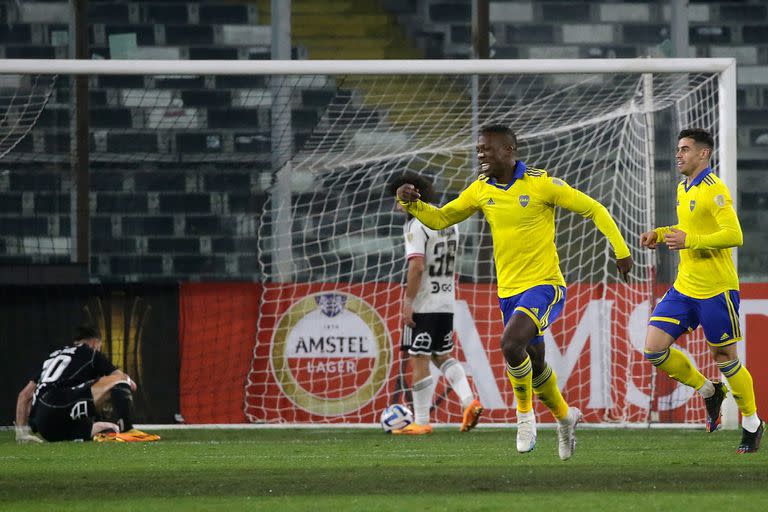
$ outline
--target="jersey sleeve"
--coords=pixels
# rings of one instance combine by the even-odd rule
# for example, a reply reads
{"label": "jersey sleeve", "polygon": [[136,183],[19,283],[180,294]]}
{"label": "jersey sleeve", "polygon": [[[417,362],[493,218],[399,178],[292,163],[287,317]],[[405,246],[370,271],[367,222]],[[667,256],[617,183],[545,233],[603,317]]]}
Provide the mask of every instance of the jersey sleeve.
{"label": "jersey sleeve", "polygon": [[440,230],[463,221],[479,210],[479,206],[476,199],[477,189],[479,181],[476,181],[466,189],[454,200],[439,208],[419,200],[412,202],[408,202],[398,199],[401,205],[412,215],[428,227],[435,230]]}
{"label": "jersey sleeve", "polygon": [[27,381],[32,381],[36,383],[39,381],[41,372],[41,366],[38,362],[37,364],[27,366],[28,371],[26,373]]}
{"label": "jersey sleeve", "polygon": [[593,221],[598,230],[607,238],[613,248],[617,260],[630,256],[630,251],[616,223],[606,208],[599,202],[587,195],[571,187],[561,179],[548,177],[542,179],[541,186],[542,195],[545,201],[569,210]]}
{"label": "jersey sleeve", "polygon": [[42,371],[42,363],[48,359],[51,352],[50,350],[45,350],[36,354],[36,355],[29,363],[24,366],[27,370],[25,374],[27,378],[27,381],[31,381],[38,383],[40,379]]}
{"label": "jersey sleeve", "polygon": [[405,234],[405,251],[406,259],[409,260],[414,257],[423,256],[425,255],[426,244],[428,237],[422,225],[418,220],[414,219],[406,225]]}
{"label": "jersey sleeve", "polygon": [[93,360],[94,368],[95,372],[99,375],[105,376],[110,374],[118,369],[103,353],[99,351],[95,351]]}
{"label": "jersey sleeve", "polygon": [[671,226],[664,226],[655,228],[653,231],[655,231],[657,235],[657,243],[665,243],[665,235],[669,233],[674,229],[678,229],[678,225],[673,225]]}
{"label": "jersey sleeve", "polygon": [[708,194],[704,205],[716,220],[718,230],[712,233],[704,234],[688,234],[686,238],[686,247],[692,249],[724,249],[743,245],[743,235],[737,215],[733,207],[732,199],[726,185],[718,185]]}

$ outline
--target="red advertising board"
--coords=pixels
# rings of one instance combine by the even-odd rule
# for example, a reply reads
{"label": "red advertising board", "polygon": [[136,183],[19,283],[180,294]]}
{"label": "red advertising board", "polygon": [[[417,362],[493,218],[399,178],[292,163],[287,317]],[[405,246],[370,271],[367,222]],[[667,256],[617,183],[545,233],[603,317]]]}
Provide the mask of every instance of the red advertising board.
{"label": "red advertising board", "polygon": [[[181,411],[188,423],[274,422],[367,423],[378,421],[378,412],[393,401],[407,401],[407,374],[401,379],[400,329],[399,306],[401,287],[393,283],[272,285],[204,283],[181,286]],[[640,293],[627,293],[628,287],[578,284],[569,286],[565,310],[546,336],[547,356],[567,400],[585,411],[587,421],[648,421],[650,410],[656,411],[651,419],[666,422],[698,422],[701,418],[702,401],[693,393],[662,375],[655,376],[641,354],[650,303],[642,301]],[[506,379],[499,344],[502,328],[494,286],[460,284],[458,291],[459,302],[455,318],[457,353],[487,410],[484,422],[514,422],[514,397]],[[742,286],[741,318],[746,348],[741,354],[754,378],[759,408],[768,409],[768,351],[759,334],[768,330],[768,284],[746,284]],[[699,331],[680,339],[678,344],[710,378],[719,378]],[[436,422],[460,422],[461,407],[440,381],[436,390],[437,403],[431,418]],[[541,421],[551,421],[547,411],[538,406]]]}

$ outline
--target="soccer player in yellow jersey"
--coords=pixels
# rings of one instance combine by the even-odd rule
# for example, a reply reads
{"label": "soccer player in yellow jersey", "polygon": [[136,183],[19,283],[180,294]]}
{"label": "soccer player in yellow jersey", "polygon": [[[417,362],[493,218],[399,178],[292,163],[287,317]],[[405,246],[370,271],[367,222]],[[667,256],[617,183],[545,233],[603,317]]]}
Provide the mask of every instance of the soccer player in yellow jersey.
{"label": "soccer player in yellow jersey", "polygon": [[706,430],[711,433],[719,427],[721,404],[728,390],[723,383],[710,381],[699,372],[682,352],[671,346],[677,338],[701,324],[712,354],[722,374],[726,377],[742,415],[742,438],[737,453],[757,452],[765,426],[757,414],[752,376],[738,359],[736,344],[741,338],[739,323],[739,283],[730,248],[742,245],[744,239],[728,188],[712,171],[708,164],[715,144],[710,133],[701,129],[687,129],[680,132],[676,152],[677,167],[684,177],[677,187],[678,225],[658,228],[641,234],[641,245],[653,249],[664,242],[670,250],[680,251],[678,274],[673,285],[655,308],[650,319],[645,345],[645,356],[651,363],[674,379],[697,390],[704,399],[707,411]]}
{"label": "soccer player in yellow jersey", "polygon": [[490,227],[493,240],[499,302],[505,327],[501,341],[501,348],[507,364],[507,373],[517,401],[517,450],[522,453],[533,450],[536,443],[536,426],[531,397],[535,393],[557,419],[559,457],[563,460],[570,458],[575,448],[575,430],[582,414],[577,408],[568,406],[558,389],[556,376],[546,361],[543,333],[562,311],[566,290],[555,245],[555,206],[566,208],[592,220],[611,243],[616,254],[619,270],[625,280],[632,266],[629,250],[610,214],[600,203],[567,185],[564,181],[548,176],[546,171],[526,167],[525,163],[517,158],[517,137],[510,128],[500,125],[482,127],[477,146],[477,153],[483,174],[454,200],[439,208],[420,200],[420,192],[414,184],[407,183],[397,189],[398,200],[407,211],[429,228],[440,230],[466,219],[478,211],[482,211]]}

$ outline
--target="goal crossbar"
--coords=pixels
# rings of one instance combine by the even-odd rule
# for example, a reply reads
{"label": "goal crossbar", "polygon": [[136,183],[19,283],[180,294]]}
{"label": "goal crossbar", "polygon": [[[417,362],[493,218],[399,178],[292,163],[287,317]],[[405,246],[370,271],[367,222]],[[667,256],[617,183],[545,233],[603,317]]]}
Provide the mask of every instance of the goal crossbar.
{"label": "goal crossbar", "polygon": [[0,74],[115,74],[134,75],[138,74],[217,75],[294,75],[317,74],[443,74],[569,74],[626,72],[631,73],[696,73],[703,72],[720,73],[735,65],[735,58],[703,58],[697,59],[562,59],[536,60],[512,59],[484,60],[439,60],[435,59],[415,60],[282,60],[260,61],[225,60],[91,60],[39,59],[0,59]]}

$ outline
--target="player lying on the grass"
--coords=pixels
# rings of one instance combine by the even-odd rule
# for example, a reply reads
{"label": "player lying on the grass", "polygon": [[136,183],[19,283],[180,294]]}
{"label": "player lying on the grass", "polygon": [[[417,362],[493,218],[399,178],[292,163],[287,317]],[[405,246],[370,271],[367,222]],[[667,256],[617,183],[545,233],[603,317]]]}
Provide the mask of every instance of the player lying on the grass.
{"label": "player lying on the grass", "polygon": [[[483,410],[481,403],[474,396],[461,363],[451,356],[454,346],[453,319],[455,307],[455,261],[459,239],[458,227],[437,231],[430,229],[406,211],[407,219],[405,226],[405,252],[408,264],[405,294],[402,307],[403,327],[401,349],[408,351],[412,375],[412,390],[414,410],[414,423],[402,429],[393,431],[393,434],[419,435],[432,433],[432,428],[429,422],[429,413],[435,386],[430,371],[430,360],[439,368],[459,398],[463,409],[463,420],[460,430],[465,433],[475,427]],[[432,202],[436,200],[430,179],[413,173],[406,173],[395,178],[390,184],[390,193],[395,195],[398,188],[405,183],[417,184],[424,201]]]}
{"label": "player lying on the grass", "polygon": [[757,452],[765,425],[758,416],[752,378],[746,367],[739,362],[736,344],[742,338],[739,323],[739,280],[730,250],[743,244],[743,235],[728,188],[712,171],[709,164],[715,142],[710,133],[701,129],[688,129],[680,132],[676,152],[677,168],[683,176],[677,187],[677,225],[659,228],[641,234],[641,245],[652,249],[665,242],[668,248],[681,253],[676,281],[655,308],[650,319],[644,351],[646,359],[674,379],[697,390],[704,399],[707,411],[706,430],[712,433],[720,425],[721,405],[728,391],[723,382],[712,382],[697,370],[686,355],[671,345],[684,333],[691,331],[701,324],[711,352],[722,374],[726,377],[742,415],[742,438],[737,453]]}
{"label": "player lying on the grass", "polygon": [[532,392],[549,408],[557,421],[559,455],[562,460],[570,458],[575,448],[575,429],[582,416],[578,408],[568,406],[558,387],[554,372],[545,359],[544,332],[562,311],[566,290],[554,241],[556,205],[568,209],[592,220],[613,246],[620,274],[625,280],[633,264],[629,250],[617,226],[605,207],[590,197],[572,188],[560,179],[549,177],[545,171],[527,167],[523,161],[517,159],[517,137],[507,126],[494,125],[482,127],[477,146],[477,154],[483,174],[454,200],[439,208],[420,200],[420,191],[414,183],[404,184],[396,191],[400,204],[411,214],[432,229],[441,230],[468,218],[477,211],[482,211],[490,227],[493,241],[499,301],[505,326],[500,344],[507,364],[507,373],[517,400],[517,448],[520,453],[533,451],[536,441],[535,415],[532,406]]}
{"label": "player lying on the grass", "polygon": [[84,440],[125,442],[130,441],[156,441],[160,436],[145,433],[134,428],[131,420],[133,403],[132,392],[136,390],[136,385],[129,376],[118,369],[100,352],[102,344],[98,331],[92,327],[83,325],[78,328],[72,344],[51,353],[42,365],[42,370],[28,382],[18,395],[16,411],[16,441],[21,442],[42,442],[33,432],[37,433],[46,441]]}

